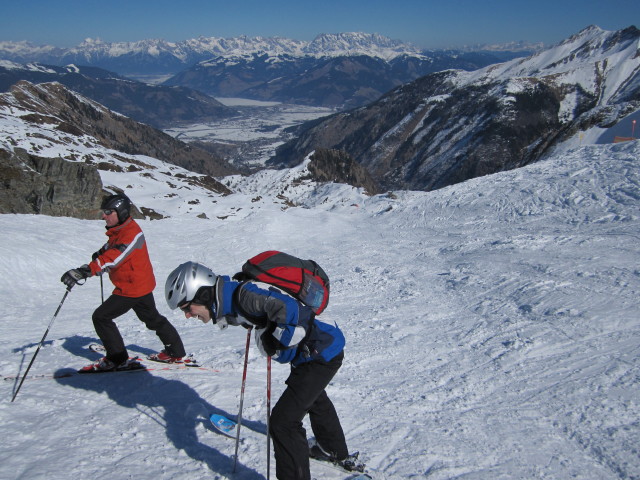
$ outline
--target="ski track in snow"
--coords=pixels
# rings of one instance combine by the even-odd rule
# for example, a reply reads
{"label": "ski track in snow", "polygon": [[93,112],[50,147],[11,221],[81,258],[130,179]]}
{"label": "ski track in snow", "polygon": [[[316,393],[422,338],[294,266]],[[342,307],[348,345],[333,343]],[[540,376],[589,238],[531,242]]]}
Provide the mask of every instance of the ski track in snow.
{"label": "ski track in snow", "polygon": [[[253,193],[237,194],[217,204],[223,217],[233,202],[241,213],[232,218],[205,220],[183,216],[157,221],[142,221],[159,285],[154,292],[161,312],[170,318],[197,359],[221,372],[138,372],[108,377],[84,376],[25,382],[14,404],[10,400],[18,381],[1,383],[0,421],[6,440],[0,448],[0,479],[221,479],[249,480],[266,478],[266,360],[251,346],[238,470],[232,474],[234,441],[213,431],[207,416],[215,412],[236,418],[246,332],[191,322],[168,310],[163,298],[163,282],[174,267],[187,260],[202,261],[220,274],[235,274],[245,259],[265,249],[278,249],[317,261],[330,273],[332,288],[330,305],[323,317],[335,319],[347,335],[346,362],[328,389],[339,412],[351,451],[359,450],[364,461],[389,479],[640,479],[640,330],[638,300],[640,286],[639,143],[583,147],[525,168],[477,179],[431,193],[407,192],[288,210],[251,203]],[[58,278],[68,269],[86,262],[104,240],[102,222],[22,215],[0,215],[1,375],[22,375],[65,290]],[[69,294],[30,373],[39,374],[83,365],[99,356],[84,347],[97,339],[89,318],[100,300],[99,279],[92,278]],[[161,347],[153,334],[129,312],[117,322],[132,352],[146,354]],[[288,367],[274,364],[272,404],[283,390]],[[342,478],[312,465],[316,478]]]}

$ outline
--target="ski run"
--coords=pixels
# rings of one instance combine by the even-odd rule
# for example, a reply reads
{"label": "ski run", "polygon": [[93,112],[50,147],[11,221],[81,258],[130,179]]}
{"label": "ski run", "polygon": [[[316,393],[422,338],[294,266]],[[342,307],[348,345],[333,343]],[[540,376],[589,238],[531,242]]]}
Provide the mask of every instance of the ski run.
{"label": "ski run", "polygon": [[[84,375],[25,382],[15,402],[9,402],[18,381],[0,381],[0,422],[4,439],[0,447],[1,480],[76,479],[256,480],[266,478],[266,446],[265,433],[266,361],[253,346],[250,351],[240,448],[237,472],[232,474],[234,443],[211,427],[209,417],[214,413],[237,418],[246,332],[240,328],[217,329],[168,310],[163,297],[164,281],[171,270],[187,259],[204,263],[220,274],[233,275],[247,258],[271,248],[318,261],[331,278],[331,299],[323,317],[337,321],[347,336],[345,363],[328,389],[343,423],[349,446],[372,469],[391,479],[540,479],[627,480],[640,478],[640,177],[640,142],[609,145],[577,145],[525,168],[484,177],[432,192],[398,192],[370,197],[343,185],[323,185],[311,190],[292,185],[287,193],[299,206],[288,208],[277,202],[275,184],[286,172],[262,172],[246,179],[233,178],[235,194],[206,201],[207,221],[178,209],[178,201],[158,192],[156,183],[119,179],[114,172],[101,172],[105,184],[121,184],[134,202],[159,209],[172,218],[142,222],[158,282],[155,294],[159,309],[178,328],[186,347],[203,365],[219,372],[145,371],[125,374]],[[0,375],[19,377],[24,372],[65,290],[59,279],[65,271],[86,262],[104,240],[103,222],[29,215],[0,215],[0,298],[1,304]],[[70,292],[29,374],[42,375],[81,367],[97,357],[86,345],[98,341],[90,319],[101,298],[99,279],[93,278]],[[117,321],[129,349],[136,354],[150,354],[162,347],[155,336],[131,312]],[[288,367],[274,364],[272,376],[273,404],[283,389]]]}

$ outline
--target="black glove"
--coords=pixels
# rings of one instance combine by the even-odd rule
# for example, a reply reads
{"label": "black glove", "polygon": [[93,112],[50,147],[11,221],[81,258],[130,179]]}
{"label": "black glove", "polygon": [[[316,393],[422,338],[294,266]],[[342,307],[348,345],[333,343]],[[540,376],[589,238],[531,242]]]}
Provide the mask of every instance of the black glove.
{"label": "black glove", "polygon": [[108,245],[105,245],[102,247],[97,251],[92,254],[92,261],[94,261],[97,259],[99,255],[101,255],[105,252],[108,247]]}
{"label": "black glove", "polygon": [[261,340],[265,350],[268,356],[274,356],[280,344],[271,333],[265,332],[262,336]]}
{"label": "black glove", "polygon": [[272,335],[276,327],[276,323],[270,322],[266,328],[257,329],[255,330],[256,342],[259,350],[266,356],[271,356],[275,355],[278,349],[283,349],[282,344]]}
{"label": "black glove", "polygon": [[234,281],[243,282],[247,280],[249,280],[249,278],[243,271],[235,273],[232,278]]}
{"label": "black glove", "polygon": [[78,268],[67,271],[61,278],[61,282],[65,284],[70,289],[77,284],[83,284],[79,282],[91,276],[91,271],[88,265],[85,264]]}

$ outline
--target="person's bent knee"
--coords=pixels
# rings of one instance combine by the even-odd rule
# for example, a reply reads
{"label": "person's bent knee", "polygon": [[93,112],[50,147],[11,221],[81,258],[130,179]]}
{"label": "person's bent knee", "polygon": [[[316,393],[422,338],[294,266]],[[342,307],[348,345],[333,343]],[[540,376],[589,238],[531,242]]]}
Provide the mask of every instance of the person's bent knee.
{"label": "person's bent knee", "polygon": [[93,324],[106,322],[112,320],[100,312],[100,307],[93,312],[92,317]]}
{"label": "person's bent knee", "polygon": [[302,422],[294,416],[290,415],[290,413],[283,409],[274,408],[270,416],[269,429],[270,427],[270,433],[275,436],[286,435],[296,431],[302,426]]}

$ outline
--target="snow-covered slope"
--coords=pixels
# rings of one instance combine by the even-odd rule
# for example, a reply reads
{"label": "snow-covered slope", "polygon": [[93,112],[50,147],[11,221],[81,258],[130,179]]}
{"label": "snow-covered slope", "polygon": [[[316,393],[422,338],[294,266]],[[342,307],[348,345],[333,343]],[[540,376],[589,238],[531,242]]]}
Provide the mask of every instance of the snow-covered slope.
{"label": "snow-covered slope", "polygon": [[[540,79],[552,79],[557,86],[579,85],[585,92],[594,96],[598,106],[619,102],[622,96],[637,87],[640,76],[640,40],[638,36],[638,30],[634,27],[618,31],[605,31],[595,26],[591,26],[550,48],[523,59],[517,59],[504,63],[491,66],[472,72],[463,72],[459,75],[458,82],[463,85],[510,80],[514,83],[513,88],[525,88],[517,83],[519,78],[529,79],[533,77]],[[572,112],[569,107],[576,108],[575,104],[561,107],[569,116]]]}
{"label": "snow-covered slope", "polygon": [[[279,249],[318,261],[332,277],[331,303],[324,316],[338,321],[347,336],[346,362],[329,389],[343,422],[350,448],[389,479],[632,479],[640,477],[639,376],[640,190],[638,141],[615,145],[582,147],[528,167],[481,178],[429,193],[405,192],[367,198],[353,191],[297,189],[299,208],[273,203],[275,175],[295,175],[294,170],[226,180],[238,192],[223,199],[201,199],[210,221],[183,213],[186,206],[137,177],[103,178],[126,188],[135,201],[147,201],[173,217],[158,221],[142,221],[159,284],[155,292],[159,307],[179,329],[188,350],[217,372],[153,372],[26,381],[14,404],[9,401],[18,381],[5,379],[0,385],[0,422],[5,440],[0,447],[1,479],[266,479],[265,404],[265,361],[252,347],[244,406],[245,434],[240,446],[238,471],[232,475],[233,441],[213,432],[206,422],[207,413],[237,414],[246,331],[191,322],[165,307],[162,287],[169,272],[184,260],[202,261],[221,274],[234,274],[246,258],[264,249]],[[59,279],[64,270],[85,263],[104,240],[103,222],[4,214],[0,218],[0,326],[0,375],[9,376],[23,373],[65,290]],[[99,280],[90,278],[85,286],[75,287],[67,298],[30,373],[38,375],[81,366],[96,357],[84,347],[97,339],[89,318],[100,301]],[[146,354],[160,347],[158,340],[130,313],[118,322],[132,353]],[[274,402],[282,390],[289,369],[275,365],[273,373]],[[181,184],[174,192],[191,195]],[[333,478],[315,469],[316,478]]]}

